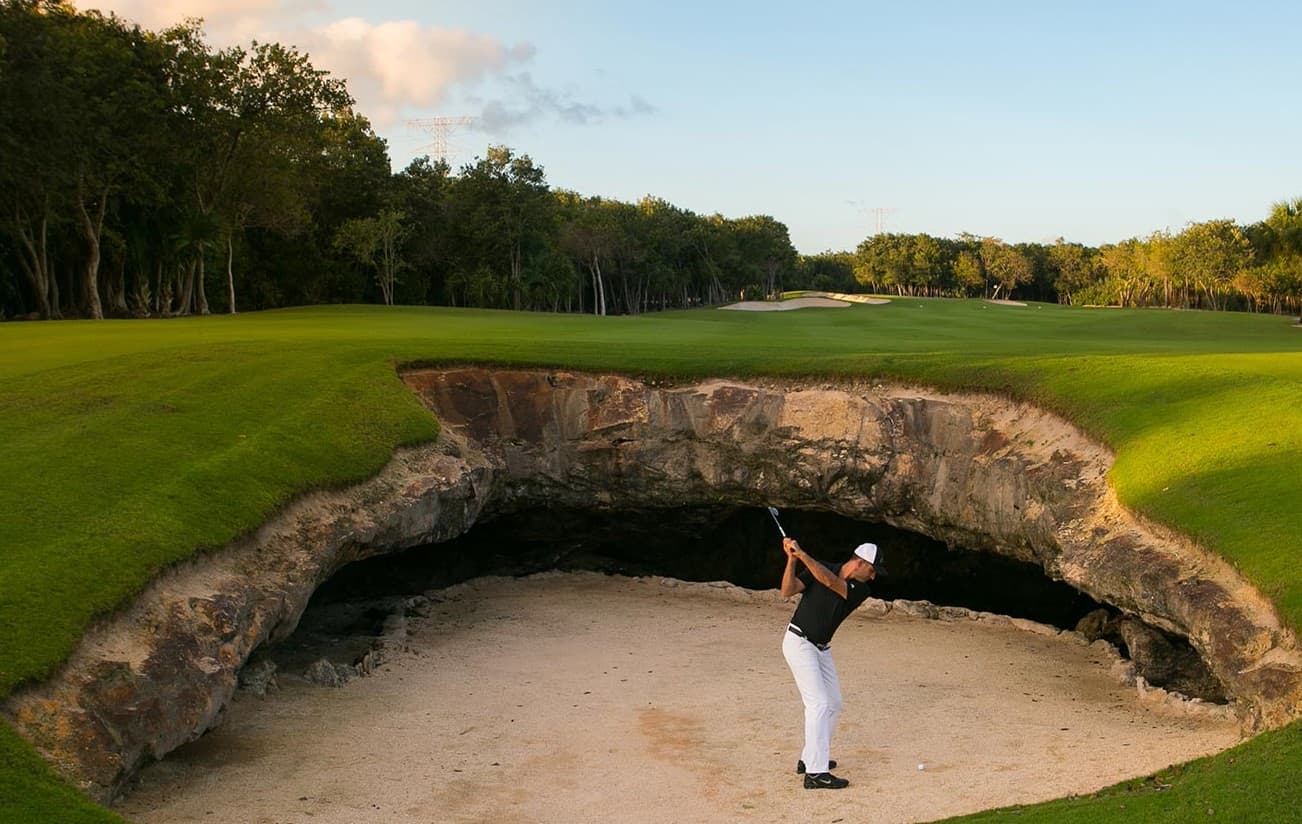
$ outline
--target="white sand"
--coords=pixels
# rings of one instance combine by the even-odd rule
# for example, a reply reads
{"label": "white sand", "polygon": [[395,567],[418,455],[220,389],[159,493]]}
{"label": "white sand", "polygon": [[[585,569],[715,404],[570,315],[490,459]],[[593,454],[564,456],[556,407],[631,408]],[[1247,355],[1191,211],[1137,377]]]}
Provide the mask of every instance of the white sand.
{"label": "white sand", "polygon": [[810,297],[820,297],[829,298],[837,300],[870,305],[883,305],[891,303],[890,299],[861,294],[855,294],[815,291],[809,291],[804,294]]}
{"label": "white sand", "polygon": [[1005,306],[1026,307],[1028,304],[1024,302],[1006,299],[985,299],[986,303]]}
{"label": "white sand", "polygon": [[725,310],[754,311],[786,311],[805,308],[848,308],[851,303],[822,297],[802,297],[788,300],[776,301],[745,301],[719,307]]}
{"label": "white sand", "polygon": [[878,298],[865,295],[811,291],[807,291],[802,297],[778,301],[745,301],[719,307],[728,310],[753,311],[786,311],[805,308],[846,308],[853,303],[872,305],[882,305],[890,303],[890,299]]}
{"label": "white sand", "polygon": [[803,710],[779,648],[792,606],[769,594],[594,575],[554,573],[522,580],[482,579],[457,588],[425,618],[412,622],[411,651],[399,654],[375,675],[332,690],[281,675],[282,691],[265,699],[241,696],[223,727],[150,768],[119,810],[135,822],[314,822],[542,822],[921,821],[995,806],[1083,793],[1229,746],[1239,740],[1236,724],[1146,705],[1109,675],[1106,659],[1081,644],[985,623],[949,623],[857,613],[841,628],[833,645],[847,704],[832,751],[851,787],[841,791],[805,791],[793,770],[801,746]]}

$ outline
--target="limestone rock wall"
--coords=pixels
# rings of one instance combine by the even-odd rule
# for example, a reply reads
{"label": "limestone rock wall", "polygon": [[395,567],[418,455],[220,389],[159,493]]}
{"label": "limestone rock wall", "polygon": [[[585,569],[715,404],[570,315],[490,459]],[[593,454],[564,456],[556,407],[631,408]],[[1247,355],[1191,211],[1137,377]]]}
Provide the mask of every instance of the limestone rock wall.
{"label": "limestone rock wall", "polygon": [[1061,421],[1027,406],[988,396],[947,395],[899,386],[811,386],[711,381],[688,386],[656,386],[622,377],[559,372],[462,368],[408,372],[404,378],[445,424],[439,443],[400,452],[378,477],[350,489],[307,496],[250,536],[164,573],[129,608],[93,629],[55,678],[13,694],[3,707],[7,717],[64,775],[99,800],[110,800],[137,768],[217,725],[251,651],[291,633],[315,588],[343,565],[367,556],[454,538],[486,516],[550,502],[574,507],[641,508],[717,504],[817,508],[914,530],[959,545],[1023,559],[1148,623],[1187,636],[1227,691],[1256,725],[1277,725],[1302,713],[1302,657],[1270,605],[1220,560],[1178,537],[1143,524],[1118,506],[1105,478],[1112,456]]}
{"label": "limestone rock wall", "polygon": [[1302,713],[1302,660],[1293,633],[1281,625],[1274,608],[1224,561],[1177,535],[1142,522],[1119,505],[1106,478],[1113,456],[1063,420],[1030,406],[987,395],[955,395],[901,386],[793,385],[715,381],[680,387],[656,387],[629,378],[546,371],[461,369],[411,371],[404,378],[446,424],[481,449],[499,469],[489,513],[548,502],[615,508],[726,503],[823,509],[916,531],[953,544],[1038,563],[1048,574],[1149,623],[1190,639],[1214,675],[1259,725],[1277,725]]}
{"label": "limestone rock wall", "polygon": [[403,451],[375,478],[345,491],[309,495],[244,539],[228,547],[184,563],[158,577],[131,607],[87,633],[73,656],[53,679],[13,694],[4,705],[5,715],[61,774],[101,803],[110,802],[139,767],[194,739],[217,724],[235,691],[240,670],[257,646],[289,636],[316,588],[347,563],[376,554],[457,537],[474,523],[491,483],[490,467],[447,454],[444,444]]}

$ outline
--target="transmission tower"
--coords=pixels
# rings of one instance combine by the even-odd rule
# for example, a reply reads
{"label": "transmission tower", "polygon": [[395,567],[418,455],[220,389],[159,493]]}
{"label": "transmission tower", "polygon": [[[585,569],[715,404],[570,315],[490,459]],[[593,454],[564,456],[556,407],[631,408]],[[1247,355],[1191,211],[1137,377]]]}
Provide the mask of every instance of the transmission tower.
{"label": "transmission tower", "polygon": [[867,210],[867,212],[873,215],[875,219],[875,235],[880,235],[883,231],[884,219],[896,213],[898,209],[891,207],[876,207]]}
{"label": "transmission tower", "polygon": [[456,147],[449,145],[448,136],[458,127],[471,125],[476,118],[465,116],[441,116],[425,119],[409,120],[405,122],[409,128],[422,130],[431,135],[432,141],[422,148],[428,150],[438,160],[446,161],[449,154],[456,152]]}
{"label": "transmission tower", "polygon": [[885,219],[891,215],[895,214],[898,210],[893,207],[876,207],[870,208],[865,206],[861,201],[853,200],[847,200],[846,203],[855,207],[860,214],[865,216],[870,215],[873,217],[873,224],[876,228],[872,235],[878,235],[882,234],[885,224]]}

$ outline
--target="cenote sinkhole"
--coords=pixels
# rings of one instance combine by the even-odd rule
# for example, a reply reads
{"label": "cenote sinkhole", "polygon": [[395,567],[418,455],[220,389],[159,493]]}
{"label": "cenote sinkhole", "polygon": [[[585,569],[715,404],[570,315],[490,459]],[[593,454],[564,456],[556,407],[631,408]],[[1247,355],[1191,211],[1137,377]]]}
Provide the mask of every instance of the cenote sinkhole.
{"label": "cenote sinkhole", "polygon": [[[345,567],[317,590],[295,633],[274,652],[282,666],[298,667],[323,654],[340,661],[358,661],[405,599],[482,576],[523,576],[546,571],[593,571],[626,576],[660,576],[687,581],[723,581],[752,590],[776,589],[784,563],[779,534],[766,509],[755,507],[692,507],[688,508],[607,511],[570,508],[530,508],[483,520],[458,539],[355,562]],[[790,510],[781,513],[783,525],[815,557],[833,564],[845,559],[859,542],[877,542],[889,574],[873,582],[873,596],[888,601],[906,599],[1027,619],[1066,630],[1078,629],[1083,619],[1095,621],[1094,635],[1112,642],[1125,656],[1136,635],[1118,630],[1119,612],[1062,582],[1050,579],[1035,565],[984,552],[953,548],[918,533],[826,512]],[[1163,647],[1159,661],[1136,660],[1149,683],[1220,703],[1225,697],[1187,640],[1145,627],[1146,644]]]}

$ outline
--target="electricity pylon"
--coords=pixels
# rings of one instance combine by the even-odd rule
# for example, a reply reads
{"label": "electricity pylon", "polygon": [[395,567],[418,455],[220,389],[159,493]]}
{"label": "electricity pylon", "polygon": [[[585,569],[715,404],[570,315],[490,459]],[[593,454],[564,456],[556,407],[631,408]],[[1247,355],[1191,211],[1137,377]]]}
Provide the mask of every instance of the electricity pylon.
{"label": "electricity pylon", "polygon": [[448,139],[449,134],[459,127],[471,125],[476,118],[468,116],[442,116],[424,119],[407,120],[406,125],[410,128],[424,130],[432,136],[432,142],[421,148],[429,150],[432,155],[439,160],[446,161],[450,152],[455,152],[455,147],[450,146]]}
{"label": "electricity pylon", "polygon": [[879,235],[883,233],[884,218],[894,214],[898,209],[891,207],[877,207],[866,210],[875,217],[875,235]]}
{"label": "electricity pylon", "polygon": [[885,218],[896,213],[898,210],[893,207],[878,207],[870,208],[863,205],[861,201],[851,200],[847,200],[846,203],[855,207],[861,215],[873,215],[875,226],[874,236],[882,234],[885,223]]}

